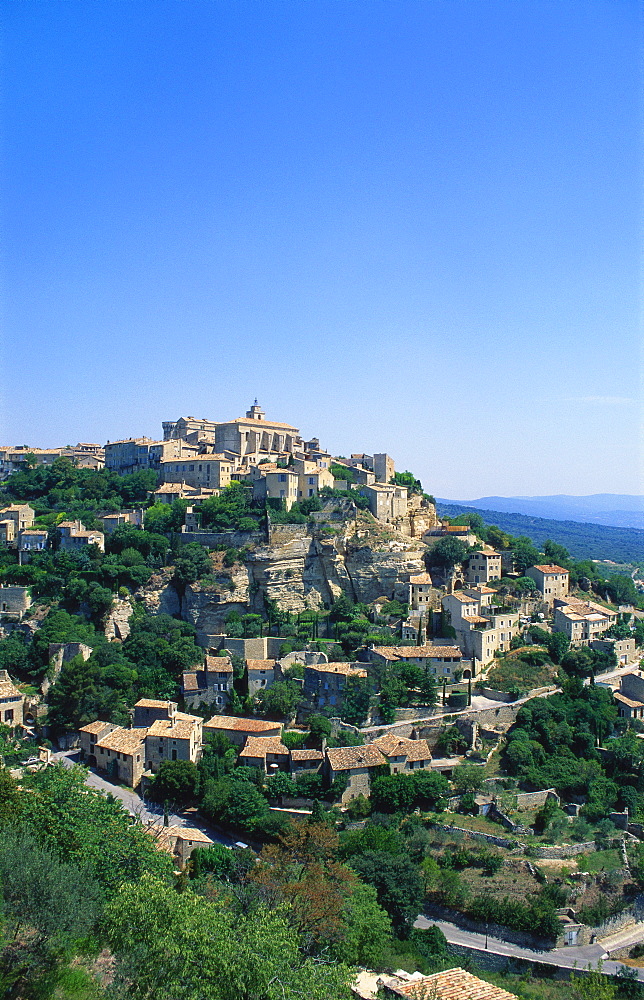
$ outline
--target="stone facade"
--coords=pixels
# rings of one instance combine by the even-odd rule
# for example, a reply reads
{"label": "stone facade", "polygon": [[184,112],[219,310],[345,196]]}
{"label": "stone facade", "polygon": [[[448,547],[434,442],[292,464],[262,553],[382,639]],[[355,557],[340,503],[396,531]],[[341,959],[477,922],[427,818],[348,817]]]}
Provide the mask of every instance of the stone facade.
{"label": "stone facade", "polygon": [[557,598],[562,599],[569,594],[569,571],[555,564],[544,564],[528,568],[525,575],[534,580],[546,603],[551,607]]}
{"label": "stone facade", "polygon": [[0,672],[0,721],[3,725],[13,728],[23,725],[23,712],[25,699],[23,695],[15,685],[11,679],[7,671],[3,669]]}

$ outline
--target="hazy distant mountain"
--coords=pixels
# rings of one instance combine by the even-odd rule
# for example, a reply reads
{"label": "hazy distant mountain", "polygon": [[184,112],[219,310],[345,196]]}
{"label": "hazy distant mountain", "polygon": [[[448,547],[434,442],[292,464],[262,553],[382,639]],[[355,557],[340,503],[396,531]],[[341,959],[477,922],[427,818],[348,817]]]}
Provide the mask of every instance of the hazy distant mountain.
{"label": "hazy distant mountain", "polygon": [[551,496],[515,497],[489,496],[467,501],[457,500],[442,500],[443,503],[450,503],[482,509],[521,514],[544,518],[590,523],[620,527],[644,528],[644,497],[635,495],[603,494],[584,496],[555,495]]}

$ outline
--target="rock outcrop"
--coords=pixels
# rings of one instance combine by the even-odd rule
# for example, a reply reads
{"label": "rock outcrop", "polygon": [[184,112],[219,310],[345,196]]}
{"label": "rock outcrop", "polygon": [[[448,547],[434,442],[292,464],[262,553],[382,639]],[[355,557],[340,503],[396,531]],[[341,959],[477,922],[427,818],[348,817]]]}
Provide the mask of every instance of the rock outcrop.
{"label": "rock outcrop", "polygon": [[314,521],[300,525],[272,525],[269,544],[258,544],[246,554],[244,562],[225,567],[223,552],[212,552],[213,572],[205,579],[189,585],[180,593],[172,584],[172,570],[161,571],[137,594],[150,612],[178,615],[195,626],[201,639],[220,633],[230,611],[264,613],[266,597],[282,609],[296,614],[308,609],[329,607],[343,592],[354,601],[369,603],[380,597],[408,600],[408,577],[425,571],[424,555],[426,548],[421,541],[378,522],[369,514],[358,512],[350,517],[316,516]]}
{"label": "rock outcrop", "polygon": [[129,598],[123,599],[115,599],[113,603],[112,608],[104,620],[104,634],[108,640],[118,640],[122,641],[127,638],[130,633],[130,627],[129,620],[133,613],[133,604]]}

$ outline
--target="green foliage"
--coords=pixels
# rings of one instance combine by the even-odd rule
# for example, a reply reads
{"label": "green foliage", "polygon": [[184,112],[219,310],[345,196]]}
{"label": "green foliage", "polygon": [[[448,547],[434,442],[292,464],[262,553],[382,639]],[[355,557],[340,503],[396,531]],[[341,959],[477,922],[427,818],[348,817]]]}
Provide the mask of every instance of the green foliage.
{"label": "green foliage", "polygon": [[45,848],[24,828],[4,829],[0,844],[0,896],[3,921],[3,932],[0,942],[0,991],[4,997],[30,996],[56,966],[59,954],[75,939],[89,934],[98,915],[101,896],[100,888],[94,880],[87,877],[76,865],[62,862],[53,850]]}
{"label": "green foliage", "polygon": [[375,887],[379,904],[386,910],[391,919],[395,932],[402,936],[408,934],[422,905],[423,895],[423,888],[417,867],[405,855],[393,855],[387,852],[368,850],[361,854],[352,856],[351,865],[363,880]]}
{"label": "green foliage", "polygon": [[362,726],[368,717],[372,692],[372,685],[369,678],[363,678],[353,675],[349,675],[346,681],[340,713],[341,720],[356,726]]}
{"label": "green foliage", "polygon": [[179,894],[160,883],[147,878],[137,885],[124,886],[106,911],[105,926],[111,948],[118,958],[117,983],[122,995],[135,997],[139,1000],[198,1000],[206,995],[211,1000],[245,1000],[251,996],[268,1000],[299,1000],[303,991],[313,1000],[349,1000],[349,971],[340,964],[320,964],[300,954],[297,934],[288,924],[284,913],[279,910],[271,911],[260,905],[247,914],[236,914],[223,903],[209,901],[194,895],[189,889]]}
{"label": "green foliage", "polygon": [[484,768],[473,765],[464,764],[455,767],[452,773],[452,782],[457,792],[477,792],[482,788],[485,772]]}
{"label": "green foliage", "polygon": [[221,532],[235,530],[257,530],[264,515],[264,511],[262,506],[253,502],[252,489],[234,481],[222,491],[219,496],[209,498],[202,503],[200,507],[203,528],[208,530]]}
{"label": "green foliage", "polygon": [[278,719],[288,719],[292,718],[302,695],[299,685],[293,679],[287,678],[283,681],[277,681],[269,687],[259,690],[255,696],[255,707],[257,712],[265,718]]}
{"label": "green foliage", "polygon": [[190,761],[175,760],[162,762],[152,782],[149,794],[154,801],[161,803],[168,802],[181,808],[192,804],[198,795],[199,783],[199,774],[196,765]]}
{"label": "green foliage", "polygon": [[474,897],[466,908],[467,914],[477,920],[498,924],[534,934],[548,940],[556,939],[560,925],[555,913],[555,906],[548,898],[540,897],[525,903],[507,898],[500,899],[492,895]]}
{"label": "green foliage", "polygon": [[171,504],[163,503],[156,503],[149,507],[145,513],[144,522],[146,531],[161,535],[172,532],[179,532],[185,521],[186,510],[189,504],[187,500],[177,499]]}
{"label": "green foliage", "polygon": [[81,767],[66,768],[62,765],[56,765],[22,779],[29,789],[25,794],[28,805],[28,824],[40,842],[60,855],[64,862],[77,865],[87,878],[97,881],[109,897],[122,882],[139,879],[145,871],[162,877],[172,872],[172,858],[158,850],[156,843],[139,824],[131,825],[128,813],[115,799],[88,788],[85,784],[86,771]]}
{"label": "green foliage", "polygon": [[397,485],[408,488],[410,494],[421,493],[423,492],[421,481],[415,477],[412,473],[408,471],[396,472],[393,478],[393,482]]}
{"label": "green foliage", "polygon": [[351,965],[372,968],[381,966],[383,953],[392,938],[392,927],[391,920],[386,911],[379,903],[376,888],[370,885],[357,882],[343,905],[341,917],[342,921],[341,935],[330,947],[335,960]]}
{"label": "green foliage", "polygon": [[207,550],[197,543],[189,543],[180,547],[178,555],[174,559],[174,571],[173,582],[182,590],[187,585],[195,582],[212,571],[212,564]]}
{"label": "green foliage", "polygon": [[420,770],[412,774],[383,775],[374,779],[371,785],[371,794],[372,806],[375,810],[386,813],[402,811],[411,813],[417,806],[424,810],[442,808],[443,801],[449,790],[449,783],[445,777],[435,772]]}
{"label": "green foliage", "polygon": [[447,572],[451,572],[456,565],[462,563],[467,557],[469,550],[469,546],[460,539],[447,536],[441,539],[433,546],[428,555],[431,564],[441,567]]}
{"label": "green foliage", "polygon": [[250,834],[265,831],[270,815],[266,799],[253,784],[248,781],[228,777],[208,782],[201,805],[201,811],[205,817],[215,822],[225,824]]}

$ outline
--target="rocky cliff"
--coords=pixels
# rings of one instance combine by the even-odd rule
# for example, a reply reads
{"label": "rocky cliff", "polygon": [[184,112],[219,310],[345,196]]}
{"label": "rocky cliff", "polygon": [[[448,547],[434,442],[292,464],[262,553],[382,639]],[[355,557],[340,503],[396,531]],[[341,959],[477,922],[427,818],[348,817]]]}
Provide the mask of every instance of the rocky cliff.
{"label": "rocky cliff", "polygon": [[426,548],[420,541],[378,523],[368,514],[361,513],[349,520],[319,520],[305,525],[277,525],[272,528],[270,544],[258,544],[246,556],[244,562],[225,568],[222,553],[212,553],[213,573],[206,579],[188,586],[181,595],[170,583],[171,571],[167,570],[155,577],[138,595],[151,612],[179,615],[194,625],[203,637],[219,633],[230,611],[263,613],[265,597],[275,602],[281,609],[296,613],[312,608],[327,608],[342,592],[355,601],[368,603],[382,596],[407,601],[409,576],[425,571],[424,555]]}

